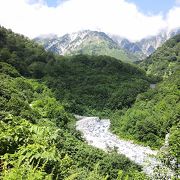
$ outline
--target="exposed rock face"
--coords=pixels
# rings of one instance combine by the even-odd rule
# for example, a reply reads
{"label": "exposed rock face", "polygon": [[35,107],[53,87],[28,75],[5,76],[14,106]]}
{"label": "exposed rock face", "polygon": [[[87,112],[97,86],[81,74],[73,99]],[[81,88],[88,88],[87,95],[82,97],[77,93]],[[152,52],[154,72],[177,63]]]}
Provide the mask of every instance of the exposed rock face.
{"label": "exposed rock face", "polygon": [[110,36],[114,41],[118,43],[120,47],[124,49],[128,52],[132,53],[137,56],[140,60],[144,59],[148,56],[150,55],[159,47],[169,39],[176,35],[180,34],[180,28],[177,28],[170,31],[164,30],[160,32],[160,33],[155,36],[148,37],[140,40],[141,41],[132,42],[127,39],[122,38],[122,37],[111,35]]}
{"label": "exposed rock face", "polygon": [[114,57],[118,59],[123,60],[135,61],[144,59],[151,54],[166,41],[170,38],[180,33],[180,27],[169,32],[165,30],[161,31],[158,35],[145,38],[139,41],[133,42],[125,38],[121,37],[117,35],[113,35],[102,32],[87,30],[75,32],[70,34],[66,34],[60,37],[53,34],[48,35],[40,36],[34,39],[37,42],[44,46],[46,50],[54,52],[60,55],[84,54],[95,55],[108,55]]}
{"label": "exposed rock face", "polygon": [[127,51],[120,47],[118,43],[116,42],[106,34],[103,32],[85,30],[83,31],[75,32],[70,34],[66,34],[63,36],[59,37],[55,36],[49,37],[50,36],[41,37],[41,36],[34,39],[35,41],[44,46],[46,50],[54,52],[60,55],[71,55],[78,54],[99,55],[106,55],[114,57],[123,61],[134,61],[139,60],[132,53],[128,53]]}

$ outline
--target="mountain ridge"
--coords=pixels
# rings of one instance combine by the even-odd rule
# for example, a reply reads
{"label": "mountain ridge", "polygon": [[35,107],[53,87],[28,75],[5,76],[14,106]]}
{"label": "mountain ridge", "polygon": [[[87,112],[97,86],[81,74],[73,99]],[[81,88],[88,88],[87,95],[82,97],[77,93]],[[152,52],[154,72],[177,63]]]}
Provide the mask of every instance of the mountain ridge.
{"label": "mountain ridge", "polygon": [[125,61],[131,61],[131,62],[138,59],[133,55],[120,47],[117,42],[116,42],[105,33],[96,31],[84,30],[85,31],[81,31],[70,34],[66,34],[60,37],[56,38],[52,37],[53,38],[44,38],[38,37],[34,39],[37,42],[45,47],[45,49],[56,53],[56,54],[63,55],[75,55],[79,54],[98,55],[109,55],[112,57]]}
{"label": "mountain ridge", "polygon": [[[124,156],[112,152],[110,156],[106,153],[98,149],[93,148],[85,144],[79,133],[75,129],[75,118],[67,109],[72,109],[67,101],[61,101],[55,96],[55,92],[47,85],[51,83],[51,87],[57,85],[61,88],[57,90],[60,96],[67,99],[73,98],[73,106],[74,110],[78,105],[69,90],[73,88],[72,92],[76,91],[80,101],[84,99],[82,93],[84,93],[85,101],[91,101],[92,95],[96,101],[99,97],[99,102],[102,103],[101,99],[112,93],[108,93],[109,84],[107,81],[111,82],[113,92],[117,82],[124,73],[124,77],[128,82],[131,78],[139,80],[144,79],[144,73],[131,65],[108,57],[99,57],[100,59],[84,57],[81,55],[74,57],[74,60],[70,60],[69,57],[54,56],[53,53],[47,52],[42,47],[25,37],[14,33],[0,26],[0,102],[0,142],[1,146],[0,151],[1,158],[0,163],[0,176],[3,179],[37,179],[41,180],[48,179],[57,179],[61,180],[74,179],[107,179],[106,177],[113,179],[117,179],[119,171],[123,176],[131,177],[140,176],[146,178],[145,174],[141,172],[141,167],[132,162]],[[87,84],[91,85],[92,89],[88,89]],[[80,87],[85,87],[79,94]],[[92,73],[88,74],[88,69],[94,74],[92,78]],[[112,74],[114,68],[117,73]],[[63,96],[62,88],[65,92]],[[117,71],[118,67],[122,70]],[[112,164],[116,165],[114,168]]]}
{"label": "mountain ridge", "polygon": [[[179,81],[179,62],[180,34],[167,42],[152,55],[142,62],[143,71],[140,62],[139,67],[134,65],[120,61],[114,58],[105,56],[98,56],[78,55],[69,57],[57,56],[50,52],[45,51],[43,47],[23,36],[14,33],[10,30],[0,27],[0,75],[1,79],[0,84],[0,115],[1,119],[0,124],[0,144],[3,146],[0,149],[1,158],[0,163],[0,176],[4,179],[23,179],[71,179],[75,177],[77,179],[126,179],[145,180],[150,179],[141,172],[141,168],[126,158],[122,155],[116,153],[118,149],[115,145],[112,152],[106,153],[86,145],[80,135],[75,129],[75,120],[72,114],[92,115],[99,114],[101,118],[111,116],[111,130],[118,136],[139,142],[154,148],[160,148],[163,143],[167,133],[169,133],[169,140],[167,149],[164,154],[160,152],[159,157],[161,161],[175,172],[174,177],[178,177],[179,171],[178,163],[180,155],[179,146]],[[151,179],[169,179],[164,173],[167,169],[158,169],[155,169],[155,176]],[[157,84],[155,88],[150,89],[149,84],[158,82],[146,74],[162,77],[162,81]]]}
{"label": "mountain ridge", "polygon": [[121,37],[117,35],[106,34],[105,32],[86,30],[76,32],[58,37],[57,35],[48,35],[40,36],[34,39],[37,42],[45,47],[45,49],[56,53],[56,54],[63,55],[85,54],[92,55],[108,55],[124,61],[136,61],[144,59],[150,55],[159,47],[170,38],[180,33],[180,28],[176,28],[171,31],[164,30],[155,36],[151,36],[138,41],[133,42],[125,38]]}
{"label": "mountain ridge", "polygon": [[141,60],[142,60],[149,56],[150,55],[169,39],[176,35],[180,34],[180,28],[177,28],[170,31],[166,30],[162,30],[161,32],[154,36],[149,36],[138,41],[136,41],[134,42],[122,37],[114,35],[110,35],[110,37],[120,45],[120,47],[135,55]]}

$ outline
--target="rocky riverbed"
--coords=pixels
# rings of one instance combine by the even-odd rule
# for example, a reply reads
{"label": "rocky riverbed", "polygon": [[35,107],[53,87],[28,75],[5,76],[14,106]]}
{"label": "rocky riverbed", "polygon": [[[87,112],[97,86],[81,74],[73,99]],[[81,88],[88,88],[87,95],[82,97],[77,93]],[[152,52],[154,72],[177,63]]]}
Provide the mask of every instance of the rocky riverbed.
{"label": "rocky riverbed", "polygon": [[88,144],[101,149],[105,151],[116,149],[117,152],[124,155],[129,158],[129,159],[142,166],[145,173],[151,176],[153,172],[153,168],[158,165],[160,165],[160,162],[156,160],[155,156],[157,155],[157,151],[152,150],[148,147],[144,147],[140,145],[135,144],[132,142],[120,139],[109,131],[110,124],[110,120],[106,119],[101,120],[97,117],[91,117],[75,116],[78,120],[76,124],[76,129],[81,132],[82,132],[83,136],[87,142]]}

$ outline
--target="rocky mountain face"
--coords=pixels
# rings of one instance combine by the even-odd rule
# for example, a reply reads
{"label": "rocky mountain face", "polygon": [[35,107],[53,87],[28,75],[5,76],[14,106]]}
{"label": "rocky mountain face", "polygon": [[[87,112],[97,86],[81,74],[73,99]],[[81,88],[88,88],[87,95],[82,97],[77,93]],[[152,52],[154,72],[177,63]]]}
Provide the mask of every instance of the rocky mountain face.
{"label": "rocky mountain face", "polygon": [[34,39],[37,42],[44,46],[46,50],[48,50],[56,53],[60,55],[73,55],[78,54],[99,55],[105,55],[109,56],[114,57],[123,61],[135,61],[137,60],[136,56],[120,47],[118,43],[116,42],[106,34],[103,32],[84,30],[86,31],[81,31],[70,34],[65,34],[65,35],[61,37],[57,37],[56,35],[46,36],[41,36]]}
{"label": "rocky mountain face", "polygon": [[145,38],[141,40],[136,42],[132,42],[127,39],[122,38],[122,37],[111,35],[110,36],[113,40],[119,44],[119,46],[128,52],[129,52],[133,54],[141,60],[145,59],[147,57],[152,54],[155,50],[163,44],[169,39],[176,35],[180,34],[180,27],[169,32],[164,30],[165,31],[160,32],[158,35]]}
{"label": "rocky mountain face", "polygon": [[66,34],[60,38],[56,35],[48,35],[40,36],[34,39],[37,42],[44,46],[46,50],[54,52],[60,55],[71,55],[78,54],[101,55],[106,55],[111,56],[124,61],[135,61],[144,59],[151,54],[166,41],[170,38],[180,33],[180,28],[169,32],[163,31],[156,36],[148,37],[136,42],[132,42],[127,39],[114,35],[108,35],[103,32],[94,31],[86,30],[77,32],[70,34]]}
{"label": "rocky mountain face", "polygon": [[178,29],[176,29],[169,32],[165,31],[163,31],[156,36],[148,37],[150,38],[143,39],[140,41],[136,43],[140,48],[142,52],[146,57],[150,55],[159,47],[163,44],[169,39],[176,35],[180,34],[180,28]]}

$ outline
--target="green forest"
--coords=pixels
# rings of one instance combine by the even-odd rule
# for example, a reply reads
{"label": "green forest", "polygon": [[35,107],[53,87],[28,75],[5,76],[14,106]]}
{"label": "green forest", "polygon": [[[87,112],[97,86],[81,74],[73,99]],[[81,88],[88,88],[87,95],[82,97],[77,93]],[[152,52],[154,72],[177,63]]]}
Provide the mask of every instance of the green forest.
{"label": "green forest", "polygon": [[145,92],[138,95],[134,104],[129,109],[119,110],[112,114],[111,118],[112,120],[112,131],[119,135],[121,137],[134,140],[136,142],[147,145],[153,148],[161,148],[164,142],[165,136],[168,133],[170,133],[169,144],[169,150],[166,156],[167,160],[166,164],[170,165],[170,162],[173,157],[178,160],[177,161],[176,167],[174,167],[177,174],[179,174],[178,162],[180,161],[180,129],[179,131],[180,123],[180,59],[180,35],[178,35],[173,38],[169,40],[153,54],[144,61],[138,65],[143,68],[144,68],[149,76],[155,76],[152,78],[160,81],[156,84],[156,88],[150,89]]}
{"label": "green forest", "polygon": [[[0,179],[60,179],[71,180],[76,179],[81,180],[109,180],[113,179],[122,180],[141,180],[150,179],[142,171],[142,167],[137,165],[124,156],[117,154],[115,150],[108,153],[92,147],[86,144],[80,133],[75,130],[75,121],[74,114],[85,115],[96,115],[103,117],[110,118],[112,123],[111,130],[121,138],[130,139],[138,143],[149,146],[155,149],[159,148],[163,145],[166,134],[170,132],[169,147],[168,155],[164,155],[164,159],[170,157],[180,161],[180,149],[179,145],[180,139],[179,122],[180,102],[179,104],[180,90],[180,71],[179,67],[180,55],[180,35],[176,36],[168,41],[152,55],[142,62],[136,65],[125,63],[112,57],[104,56],[75,55],[73,56],[59,56],[49,52],[45,51],[43,47],[23,36],[15,33],[0,26],[0,139]],[[178,174],[179,172],[177,163],[173,170]],[[165,163],[169,166],[171,166],[169,158]],[[150,88],[150,84],[156,84],[155,88]]]}

